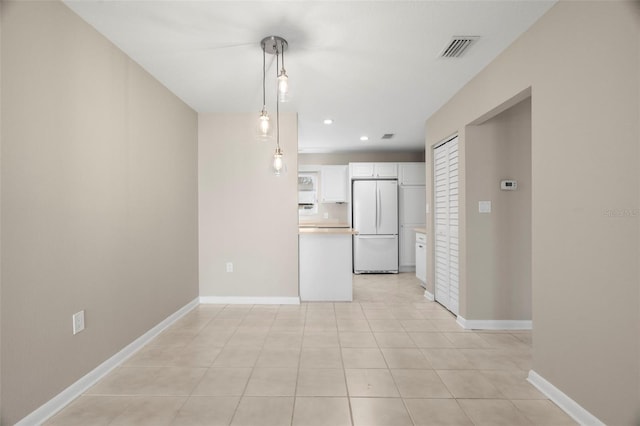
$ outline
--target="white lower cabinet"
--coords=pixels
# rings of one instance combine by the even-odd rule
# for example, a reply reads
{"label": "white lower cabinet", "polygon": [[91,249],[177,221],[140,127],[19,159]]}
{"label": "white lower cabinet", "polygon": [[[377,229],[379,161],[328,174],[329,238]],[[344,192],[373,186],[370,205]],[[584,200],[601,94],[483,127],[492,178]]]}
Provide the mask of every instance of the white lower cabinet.
{"label": "white lower cabinet", "polygon": [[309,234],[300,234],[299,239],[299,289],[301,301],[352,301],[352,234],[329,234],[325,235]]}
{"label": "white lower cabinet", "polygon": [[415,260],[416,260],[415,253],[415,228],[417,227],[424,226],[421,224],[402,224],[400,227],[400,238],[399,263],[401,272],[406,272],[413,271],[416,265]]}
{"label": "white lower cabinet", "polygon": [[415,267],[415,228],[425,228],[425,223],[426,191],[424,186],[399,186],[399,235],[400,253],[399,257],[400,271],[405,272],[413,271]]}
{"label": "white lower cabinet", "polygon": [[415,246],[415,254],[416,276],[422,283],[426,285],[427,278],[426,261],[426,235],[422,233],[416,233]]}

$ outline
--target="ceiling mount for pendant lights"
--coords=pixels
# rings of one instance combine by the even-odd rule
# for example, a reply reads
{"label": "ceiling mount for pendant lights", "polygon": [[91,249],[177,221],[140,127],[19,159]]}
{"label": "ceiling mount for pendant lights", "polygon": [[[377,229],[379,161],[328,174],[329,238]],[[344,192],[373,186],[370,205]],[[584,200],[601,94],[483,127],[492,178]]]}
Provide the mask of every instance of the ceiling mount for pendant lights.
{"label": "ceiling mount for pendant lights", "polygon": [[283,102],[288,101],[288,76],[285,67],[285,52],[288,48],[288,43],[284,38],[277,36],[269,36],[262,39],[261,44],[264,53],[273,54],[282,58],[282,67],[277,71],[278,93],[278,101]]}
{"label": "ceiling mount for pendant lights", "polygon": [[[265,87],[266,75],[266,53],[276,55],[276,74],[277,82],[276,105],[276,150],[273,158],[272,167],[273,171],[277,176],[287,170],[283,160],[283,155],[279,141],[279,104],[288,100],[288,78],[284,63],[284,53],[288,47],[288,43],[284,38],[277,36],[268,36],[261,40],[260,45],[263,52],[263,79],[262,83],[263,95],[263,104],[259,119],[258,131],[261,138],[268,139],[271,133],[271,126],[269,117],[266,106],[266,91]],[[280,57],[282,57],[282,66],[280,69]]]}
{"label": "ceiling mount for pendant lights", "polygon": [[266,53],[271,54],[283,53],[288,47],[288,42],[283,38],[279,36],[267,36],[261,40],[261,45],[263,49]]}

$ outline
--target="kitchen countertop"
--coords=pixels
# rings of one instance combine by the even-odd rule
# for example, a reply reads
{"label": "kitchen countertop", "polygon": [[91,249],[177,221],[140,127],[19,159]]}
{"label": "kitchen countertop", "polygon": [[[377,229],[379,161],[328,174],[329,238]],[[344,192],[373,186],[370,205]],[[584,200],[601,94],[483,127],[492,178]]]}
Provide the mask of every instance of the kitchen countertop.
{"label": "kitchen countertop", "polygon": [[336,234],[355,235],[359,233],[355,229],[346,227],[347,228],[341,227],[299,227],[299,234],[313,234],[317,235]]}
{"label": "kitchen countertop", "polygon": [[418,233],[426,234],[427,231],[426,228],[414,228],[414,231]]}

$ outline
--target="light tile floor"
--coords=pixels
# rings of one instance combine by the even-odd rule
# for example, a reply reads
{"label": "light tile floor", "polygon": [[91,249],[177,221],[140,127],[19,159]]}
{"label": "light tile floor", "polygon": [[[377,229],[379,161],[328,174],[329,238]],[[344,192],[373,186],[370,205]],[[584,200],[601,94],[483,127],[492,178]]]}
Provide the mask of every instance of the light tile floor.
{"label": "light tile floor", "polygon": [[438,304],[426,300],[413,274],[363,275],[354,277],[354,303],[304,303],[298,306],[277,306],[201,305],[180,320],[47,422],[47,426],[62,425],[249,425],[253,426],[284,425],[362,425],[366,426],[437,425],[568,425],[576,423],[526,381],[526,375],[531,366],[531,334],[527,332],[473,332],[460,329],[452,315]]}

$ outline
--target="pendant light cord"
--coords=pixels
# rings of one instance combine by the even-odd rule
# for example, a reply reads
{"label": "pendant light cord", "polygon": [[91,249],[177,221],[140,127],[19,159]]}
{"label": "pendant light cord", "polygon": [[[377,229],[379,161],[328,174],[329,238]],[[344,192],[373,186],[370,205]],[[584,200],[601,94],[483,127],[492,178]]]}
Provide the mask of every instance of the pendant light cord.
{"label": "pendant light cord", "polygon": [[263,42],[262,46],[263,54],[263,79],[262,83],[263,93],[263,111],[266,107],[266,94],[265,90],[266,72],[266,58],[265,46]]}
{"label": "pendant light cord", "polygon": [[282,71],[286,73],[285,66],[285,61],[284,55],[285,47],[284,49],[284,44],[281,40],[282,59]]}
{"label": "pendant light cord", "polygon": [[[279,138],[279,103],[280,103],[278,99],[278,88],[276,84],[276,134],[277,150],[280,151]],[[277,77],[279,65],[279,51],[276,46],[276,62],[277,60],[276,69],[276,77]]]}

